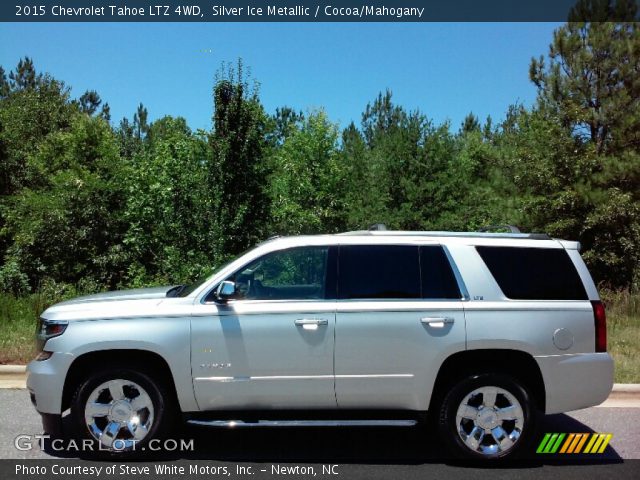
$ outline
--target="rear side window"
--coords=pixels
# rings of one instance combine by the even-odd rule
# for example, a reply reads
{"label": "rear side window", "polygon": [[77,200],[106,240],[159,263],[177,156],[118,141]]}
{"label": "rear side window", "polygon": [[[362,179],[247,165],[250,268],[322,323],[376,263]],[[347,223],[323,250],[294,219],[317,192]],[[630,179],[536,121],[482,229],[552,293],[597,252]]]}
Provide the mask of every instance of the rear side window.
{"label": "rear side window", "polygon": [[340,246],[339,260],[338,287],[338,298],[343,299],[413,298],[420,298],[420,283],[419,250],[418,246],[356,245]]}
{"label": "rear side window", "polygon": [[510,299],[541,300],[587,300],[587,295],[585,289],[573,263],[564,249],[509,247],[477,246],[477,250],[504,294]]}
{"label": "rear side window", "polygon": [[434,246],[362,245],[340,246],[339,263],[339,281],[338,290],[340,299],[412,298],[441,299],[460,299],[461,295],[454,275],[445,252],[440,246]]}
{"label": "rear side window", "polygon": [[461,294],[457,282],[448,259],[442,247],[438,246],[422,246],[420,250],[421,276],[422,282],[422,298],[433,299],[461,299]]}

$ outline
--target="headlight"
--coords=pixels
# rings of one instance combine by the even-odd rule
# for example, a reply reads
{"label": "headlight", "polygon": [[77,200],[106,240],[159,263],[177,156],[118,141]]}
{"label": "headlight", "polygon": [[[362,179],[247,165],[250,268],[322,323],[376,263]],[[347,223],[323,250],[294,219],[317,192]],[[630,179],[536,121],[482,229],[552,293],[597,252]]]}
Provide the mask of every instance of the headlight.
{"label": "headlight", "polygon": [[65,331],[69,323],[65,321],[56,321],[40,318],[37,328],[36,335],[36,344],[38,352],[42,351],[47,340],[60,335]]}

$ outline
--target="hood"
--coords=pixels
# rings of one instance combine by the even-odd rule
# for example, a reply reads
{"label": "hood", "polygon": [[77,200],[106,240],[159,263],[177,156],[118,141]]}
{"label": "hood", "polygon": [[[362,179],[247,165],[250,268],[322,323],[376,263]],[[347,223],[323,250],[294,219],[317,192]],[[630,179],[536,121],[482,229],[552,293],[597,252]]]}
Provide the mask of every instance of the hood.
{"label": "hood", "polygon": [[189,315],[194,299],[178,297],[166,297],[166,293],[173,287],[170,286],[128,290],[108,292],[80,297],[61,302],[48,308],[41,316],[49,320],[62,320],[67,321],[118,318],[138,318],[159,315],[180,316]]}
{"label": "hood", "polygon": [[137,289],[123,290],[106,292],[97,294],[78,297],[58,303],[56,306],[61,306],[85,303],[102,302],[120,300],[136,300],[162,298],[166,297],[166,293],[174,286],[165,286],[161,287],[143,288]]}

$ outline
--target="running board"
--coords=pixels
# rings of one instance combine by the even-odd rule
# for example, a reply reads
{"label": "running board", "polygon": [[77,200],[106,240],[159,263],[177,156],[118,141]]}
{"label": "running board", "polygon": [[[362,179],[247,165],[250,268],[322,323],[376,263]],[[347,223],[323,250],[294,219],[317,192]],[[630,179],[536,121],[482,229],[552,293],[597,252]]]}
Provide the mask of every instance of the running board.
{"label": "running board", "polygon": [[191,425],[224,428],[243,428],[266,427],[368,427],[411,427],[417,424],[417,420],[263,420],[253,421],[231,420],[205,420],[191,419],[186,422]]}

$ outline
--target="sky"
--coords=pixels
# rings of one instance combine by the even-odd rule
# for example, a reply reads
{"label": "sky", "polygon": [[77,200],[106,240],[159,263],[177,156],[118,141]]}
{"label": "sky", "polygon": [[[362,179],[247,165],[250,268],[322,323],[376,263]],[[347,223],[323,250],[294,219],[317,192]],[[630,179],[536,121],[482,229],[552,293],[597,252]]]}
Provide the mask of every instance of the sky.
{"label": "sky", "polygon": [[395,102],[409,110],[418,109],[438,124],[448,120],[456,130],[470,110],[483,121],[490,114],[494,121],[502,120],[509,105],[517,102],[529,106],[535,100],[536,90],[527,77],[531,58],[547,53],[557,23],[411,23],[405,24],[373,23],[367,24],[339,23],[188,23],[52,23],[4,24],[0,26],[0,63],[7,72],[25,55],[32,58],[38,71],[48,72],[72,87],[72,97],[79,97],[86,89],[95,89],[111,108],[112,120],[116,125],[124,115],[131,119],[140,101],[146,106],[151,120],[167,115],[184,116],[192,129],[211,129],[212,91],[216,73],[223,62],[234,62],[241,57],[260,86],[260,97],[268,113],[284,105],[303,111],[324,108],[331,120],[344,127],[353,121],[359,124],[363,110],[382,90],[391,89]]}

